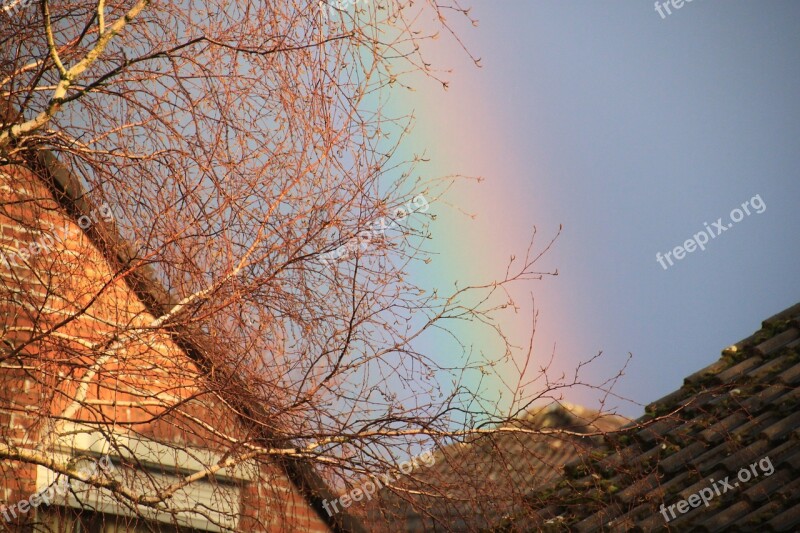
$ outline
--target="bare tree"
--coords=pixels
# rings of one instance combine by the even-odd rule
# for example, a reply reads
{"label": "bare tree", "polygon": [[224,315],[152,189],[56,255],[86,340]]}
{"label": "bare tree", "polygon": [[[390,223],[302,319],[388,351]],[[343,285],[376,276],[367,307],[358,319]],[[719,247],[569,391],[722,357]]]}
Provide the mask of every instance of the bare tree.
{"label": "bare tree", "polygon": [[[51,253],[19,254],[4,276],[4,373],[37,384],[36,419],[24,431],[38,446],[18,447],[19,434],[3,434],[0,457],[78,477],[113,494],[120,504],[140,514],[142,507],[175,512],[174,497],[189,485],[242,465],[257,465],[255,476],[268,477],[270,465],[309,461],[337,488],[391,468],[400,456],[446,439],[463,439],[515,417],[537,399],[558,397],[564,387],[582,383],[581,377],[546,383],[531,394],[532,348],[517,351],[500,327],[497,312],[515,305],[506,288],[513,283],[543,277],[535,265],[553,242],[533,240],[523,260],[512,260],[501,279],[455,289],[451,294],[430,293],[409,280],[409,267],[429,257],[424,247],[435,205],[451,181],[420,178],[419,159],[398,161],[396,155],[412,119],[393,116],[384,109],[385,95],[415,71],[442,82],[421,53],[427,35],[417,21],[430,18],[455,41],[446,16],[470,16],[456,1],[319,2],[303,0],[246,2],[38,1],[7,9],[0,27],[0,92],[5,103],[0,126],[0,168],[19,189],[20,168],[37,173],[56,201],[35,187],[26,197],[3,196],[4,216],[28,226],[33,243],[61,209],[93,240],[93,249],[60,241]],[[163,437],[162,425],[185,433],[177,452],[189,441],[221,452],[196,472],[159,488],[136,490],[107,476],[89,476],[53,459],[52,448],[82,424],[100,432],[132,466],[144,460],[115,435]],[[462,353],[439,356],[419,351],[425,337],[465,321],[494,331],[502,347],[495,357],[471,354],[471,347],[454,338]],[[464,379],[516,364],[519,379],[511,382],[488,376],[506,389],[504,410],[498,410],[496,391],[465,386]],[[120,304],[123,283],[136,290],[144,305]],[[80,221],[94,209],[104,221],[84,228]],[[5,402],[4,413],[22,413],[19,401]],[[71,187],[53,177],[55,167],[71,178]],[[211,423],[202,412],[224,413]]]}

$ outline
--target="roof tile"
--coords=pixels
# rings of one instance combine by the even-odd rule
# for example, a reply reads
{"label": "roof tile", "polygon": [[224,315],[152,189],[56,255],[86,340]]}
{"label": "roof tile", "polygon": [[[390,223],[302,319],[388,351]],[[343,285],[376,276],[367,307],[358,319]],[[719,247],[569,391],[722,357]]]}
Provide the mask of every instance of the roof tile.
{"label": "roof tile", "polygon": [[741,380],[751,369],[756,368],[762,365],[763,361],[762,357],[751,357],[717,374],[717,377],[721,382],[726,383],[736,380]]}
{"label": "roof tile", "polygon": [[782,467],[789,467],[795,471],[800,471],[800,450],[798,452],[788,456],[785,458],[780,460],[778,465]]}
{"label": "roof tile", "polygon": [[646,477],[635,482],[625,489],[618,493],[617,498],[624,503],[627,504],[631,503],[634,499],[645,496],[651,493],[654,489],[658,487],[660,483],[660,479],[658,474],[654,473]]}
{"label": "roof tile", "polygon": [[788,385],[797,385],[800,381],[800,364],[795,364],[795,365],[786,370],[777,376],[777,380],[781,383]]}
{"label": "roof tile", "polygon": [[758,435],[761,431],[770,426],[777,420],[780,418],[780,413],[772,410],[769,410],[741,425],[731,432],[731,436],[738,442],[745,442],[750,440],[754,436]]}
{"label": "roof tile", "polygon": [[740,404],[745,411],[750,412],[759,410],[784,394],[786,390],[786,386],[780,383],[776,383],[761,390]]}
{"label": "roof tile", "polygon": [[800,303],[798,303],[770,317],[762,322],[762,327],[767,329],[770,325],[789,319],[797,320],[797,317],[800,316]]}
{"label": "roof tile", "polygon": [[757,440],[757,441],[742,449],[722,461],[722,465],[728,472],[734,472],[742,468],[747,468],[753,461],[764,457],[769,451],[771,447],[770,443],[765,440]]}
{"label": "roof tile", "polygon": [[676,417],[670,417],[659,421],[643,429],[637,433],[637,438],[642,441],[648,444],[652,444],[657,440],[663,440],[664,438],[663,434],[684,424],[684,422],[680,419]]}
{"label": "roof tile", "polygon": [[782,356],[769,360],[754,370],[749,373],[750,377],[756,380],[763,380],[771,374],[774,374],[783,370],[790,364],[792,360],[788,354],[781,355]]}
{"label": "roof tile", "polygon": [[791,481],[792,477],[791,473],[787,471],[776,472],[770,476],[764,477],[756,484],[744,491],[743,495],[749,501],[754,504],[759,504],[769,499],[771,495],[784,485]]}
{"label": "roof tile", "polygon": [[704,431],[700,432],[699,437],[709,443],[717,443],[723,440],[729,436],[731,431],[747,422],[748,418],[747,414],[741,412],[737,412],[721,420]]}
{"label": "roof tile", "polygon": [[[632,509],[626,513],[615,518],[606,524],[613,531],[629,531],[636,526],[637,522],[652,516],[652,506],[648,504],[642,504]],[[663,517],[661,521],[663,524]]]}
{"label": "roof tile", "polygon": [[781,440],[799,427],[800,427],[800,412],[795,412],[795,413],[785,418],[779,420],[762,431],[759,435],[760,438],[764,438],[773,441]]}
{"label": "roof tile", "polygon": [[688,395],[683,389],[680,389],[659,399],[646,406],[645,412],[650,413],[657,413],[661,411],[664,406],[674,406],[675,403]]}
{"label": "roof tile", "polygon": [[719,464],[727,457],[741,446],[731,441],[725,441],[693,460],[699,470],[703,475],[708,476],[708,473],[718,468]]}
{"label": "roof tile", "polygon": [[775,516],[782,508],[781,502],[775,501],[771,501],[761,506],[739,520],[737,526],[733,530],[740,531],[753,531],[762,528],[764,523],[770,518]]}
{"label": "roof tile", "polygon": [[773,530],[780,531],[796,531],[799,526],[800,528],[800,504],[797,504],[770,520],[768,524]]}
{"label": "roof tile", "polygon": [[712,379],[718,381],[716,377],[717,374],[729,366],[729,362],[724,359],[719,359],[706,367],[692,374],[684,379],[684,384],[689,385],[693,385],[700,382],[707,383],[707,380]]}
{"label": "roof tile", "polygon": [[708,449],[708,445],[703,442],[695,442],[662,460],[658,465],[661,471],[670,474],[675,474],[685,469],[688,463],[702,452]]}
{"label": "roof tile", "polygon": [[709,515],[708,519],[702,522],[702,525],[705,530],[711,532],[716,532],[728,530],[731,525],[737,520],[751,513],[752,509],[746,501],[741,501],[725,508],[722,512]]}
{"label": "roof tile", "polygon": [[800,477],[797,476],[797,472],[795,468],[795,480],[779,488],[775,495],[780,496],[793,503],[800,500]]}
{"label": "roof tile", "polygon": [[756,352],[763,356],[769,355],[794,340],[800,337],[800,330],[793,328],[791,328],[763,342],[755,347]]}

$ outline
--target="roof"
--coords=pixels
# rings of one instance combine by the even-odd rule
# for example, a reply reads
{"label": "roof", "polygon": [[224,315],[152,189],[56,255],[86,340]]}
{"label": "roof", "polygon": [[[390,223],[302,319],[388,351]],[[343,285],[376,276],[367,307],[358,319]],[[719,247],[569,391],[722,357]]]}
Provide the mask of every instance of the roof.
{"label": "roof", "polygon": [[[365,532],[362,524],[350,514],[343,512],[331,516],[323,510],[322,500],[336,498],[334,494],[319,475],[310,461],[288,457],[274,460],[284,468],[287,475],[319,516],[336,532]],[[89,201],[79,179],[73,174],[49,151],[37,151],[33,159],[27,162],[26,167],[43,181],[51,190],[56,200],[71,215],[89,214],[94,207]],[[125,277],[125,281],[154,317],[160,317],[170,310],[176,301],[166,288],[157,280],[152,268],[146,265],[140,265]],[[113,267],[131,264],[135,257],[130,246],[118,233],[114,225],[98,220],[85,230],[86,235],[103,254]],[[208,368],[214,365],[206,356],[196,334],[185,331],[179,325],[167,327],[174,340],[200,368]],[[265,412],[265,407],[244,402],[233,395],[228,400],[236,407],[244,423],[248,425],[248,420],[264,418],[260,415]],[[267,433],[263,428],[259,428],[261,441],[268,443],[281,436]],[[236,380],[237,376],[230,376],[230,380]]]}
{"label": "roof", "polygon": [[797,531],[800,527],[800,384],[800,303],[764,321],[759,332],[723,350],[721,359],[685,378],[682,388],[646,406],[645,415],[620,432],[606,436],[600,453],[584,454],[566,465],[564,477],[541,490],[534,489],[527,499],[532,507],[540,509],[533,524],[528,517],[506,522],[507,530],[545,529],[579,531],[650,531],[656,529],[714,531]]}
{"label": "roof", "polygon": [[380,523],[392,523],[392,529],[410,531],[472,531],[489,526],[508,514],[529,512],[525,499],[527,487],[538,486],[561,476],[563,463],[599,446],[598,433],[617,429],[629,420],[618,416],[602,415],[596,411],[562,402],[534,409],[503,427],[533,430],[527,433],[511,431],[485,435],[441,448],[435,455],[436,461],[432,466],[426,467],[399,482],[402,488],[423,491],[426,495],[412,496],[402,493],[395,494],[383,490],[382,517],[375,509],[371,510],[372,528],[378,530]]}

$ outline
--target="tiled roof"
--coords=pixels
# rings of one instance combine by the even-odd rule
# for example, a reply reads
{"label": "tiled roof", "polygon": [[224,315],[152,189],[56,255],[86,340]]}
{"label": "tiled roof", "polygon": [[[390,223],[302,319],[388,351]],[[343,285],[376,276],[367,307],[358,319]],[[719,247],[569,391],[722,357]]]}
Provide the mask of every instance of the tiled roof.
{"label": "tiled roof", "polygon": [[[505,432],[473,439],[469,442],[445,446],[436,453],[434,465],[421,470],[400,483],[404,488],[427,492],[427,496],[395,495],[383,492],[383,515],[378,517],[373,510],[369,530],[382,531],[390,523],[392,531],[471,531],[487,527],[524,505],[528,487],[539,486],[561,475],[564,463],[592,449],[602,442],[597,437],[585,434],[620,428],[627,420],[617,416],[600,415],[595,411],[562,403],[536,409],[514,422],[512,426],[541,431],[547,434]],[[580,435],[551,434],[547,431],[566,430]],[[412,511],[411,500],[416,509]]]}
{"label": "tiled roof", "polygon": [[764,321],[760,331],[723,351],[721,359],[686,378],[683,387],[646,407],[646,414],[625,430],[606,436],[603,451],[585,454],[565,465],[565,477],[540,490],[530,485],[529,505],[539,512],[506,522],[504,530],[637,531],[667,530],[686,531],[800,531],[800,338],[800,303]]}

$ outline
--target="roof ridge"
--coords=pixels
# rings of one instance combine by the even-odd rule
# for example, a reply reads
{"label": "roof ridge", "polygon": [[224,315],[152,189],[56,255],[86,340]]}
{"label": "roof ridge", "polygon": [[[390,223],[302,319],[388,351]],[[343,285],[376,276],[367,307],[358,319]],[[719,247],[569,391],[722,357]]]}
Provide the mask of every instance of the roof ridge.
{"label": "roof ridge", "polygon": [[672,409],[680,398],[697,394],[702,390],[725,384],[750,369],[759,360],[766,362],[776,357],[782,348],[795,342],[800,338],[800,302],[782,311],[763,321],[761,328],[742,340],[723,349],[720,358],[686,377],[680,387],[661,398],[652,402],[645,407],[645,415],[637,421],[645,421],[655,415]]}
{"label": "roof ridge", "polygon": [[[687,377],[680,388],[647,406],[645,415],[620,432],[606,438],[603,450],[590,450],[564,465],[563,476],[531,491],[527,498],[532,514],[523,509],[506,522],[510,526],[526,520],[544,526],[559,521],[577,531],[633,530],[678,529],[720,530],[738,525],[742,530],[796,530],[800,525],[800,428],[800,304],[796,304],[763,321],[761,328],[749,337],[723,350],[719,360]],[[709,491],[714,479],[732,479],[731,494],[723,496],[717,492],[712,506],[692,503],[700,489]],[[666,510],[677,506],[679,514],[669,517]]]}
{"label": "roof ridge", "polygon": [[564,401],[555,401],[543,407],[536,407],[529,410],[519,417],[509,422],[512,426],[523,424],[534,429],[558,429],[582,432],[592,432],[603,429],[597,423],[621,425],[628,419],[616,414]]}

